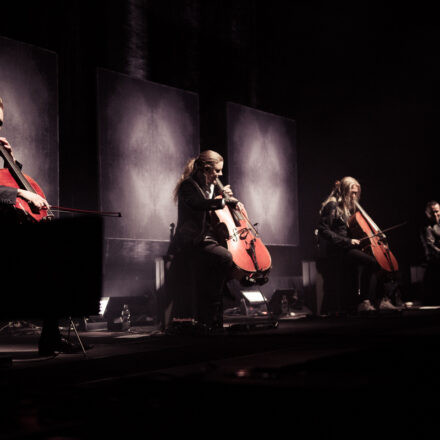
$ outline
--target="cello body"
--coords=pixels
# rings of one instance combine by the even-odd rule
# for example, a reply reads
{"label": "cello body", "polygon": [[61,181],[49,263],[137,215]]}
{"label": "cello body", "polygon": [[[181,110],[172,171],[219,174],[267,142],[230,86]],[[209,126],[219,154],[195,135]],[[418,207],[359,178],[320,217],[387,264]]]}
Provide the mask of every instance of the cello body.
{"label": "cello body", "polygon": [[[37,194],[44,198],[46,198],[42,190],[35,180],[29,176],[24,174],[4,146],[2,142],[0,142],[0,155],[4,160],[6,168],[0,169],[0,185],[26,190]],[[14,207],[17,209],[17,213],[21,213],[26,220],[39,222],[39,221],[53,218],[53,213],[48,209],[44,208],[40,210],[34,207],[24,200],[18,197]]]}
{"label": "cello body", "polygon": [[258,284],[262,285],[268,281],[267,275],[271,268],[272,263],[270,253],[259,237],[258,233],[255,228],[250,222],[244,208],[240,209],[239,207],[232,208],[227,205],[224,208],[214,211],[217,218],[215,229],[218,240],[222,244],[227,248],[232,255],[234,263],[238,270],[238,278],[248,284]]}
{"label": "cello body", "polygon": [[[31,206],[24,200],[18,197],[16,203],[14,206],[19,212],[21,211],[28,220],[34,221],[38,222],[48,217],[48,210],[44,208],[40,210],[35,209]],[[17,182],[11,174],[10,169],[4,168],[0,170],[0,185],[16,188],[20,188]],[[23,174],[29,184],[32,188],[34,192],[41,196],[41,197],[46,198],[42,190],[36,181],[29,176],[25,174]]]}
{"label": "cello body", "polygon": [[[31,177],[23,173],[10,154],[5,148],[2,142],[0,142],[0,155],[4,160],[7,167],[0,169],[0,185],[29,191],[34,193],[45,199],[47,199],[43,191],[36,181]],[[122,217],[121,212],[116,212],[89,210],[71,208],[56,206],[52,206],[49,208],[44,207],[39,209],[30,204],[24,199],[18,197],[14,207],[17,213],[21,214],[21,220],[38,222],[42,220],[50,220],[54,218],[53,209],[62,212],[75,212],[83,214],[96,214],[106,216]]]}
{"label": "cello body", "polygon": [[348,222],[351,233],[353,238],[365,241],[365,244],[362,245],[361,250],[373,256],[381,267],[383,269],[388,272],[394,272],[398,271],[398,263],[396,259],[389,248],[385,234],[383,234],[377,226],[361,207],[357,203],[358,210],[355,214],[351,216]]}

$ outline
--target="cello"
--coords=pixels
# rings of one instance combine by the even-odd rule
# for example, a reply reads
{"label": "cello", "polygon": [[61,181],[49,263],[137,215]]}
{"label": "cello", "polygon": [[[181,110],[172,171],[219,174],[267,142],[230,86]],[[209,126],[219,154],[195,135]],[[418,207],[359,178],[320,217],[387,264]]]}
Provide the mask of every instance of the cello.
{"label": "cello", "polygon": [[[31,177],[23,173],[3,144],[0,141],[0,155],[5,161],[6,168],[0,169],[0,185],[27,190],[36,194],[46,199],[44,192],[35,180]],[[54,218],[53,211],[72,213],[88,214],[90,215],[94,214],[112,217],[122,217],[121,212],[114,212],[90,210],[63,207],[59,206],[50,206],[50,208],[43,207],[39,209],[18,196],[14,207],[18,213],[22,214],[20,217],[26,221],[37,222],[50,220]]]}
{"label": "cello", "polygon": [[373,256],[384,271],[393,273],[398,271],[398,263],[391,251],[388,245],[386,236],[385,235],[361,206],[358,202],[355,202],[357,209],[356,213],[351,216],[348,221],[349,228],[353,238],[360,240],[361,244],[361,250]]}
{"label": "cello", "polygon": [[[6,168],[0,169],[0,185],[26,190],[37,194],[46,200],[44,193],[36,181],[29,176],[23,173],[20,168],[15,162],[9,152],[5,149],[4,145],[0,141],[0,155],[5,161]],[[42,220],[51,220],[54,216],[51,210],[45,207],[39,209],[30,204],[25,200],[19,197],[18,196],[14,207],[19,212],[23,214],[25,219],[34,222],[38,222]]]}
{"label": "cello", "polygon": [[[255,226],[251,223],[243,206],[226,204],[223,208],[214,211],[216,219],[214,228],[220,243],[227,248],[232,255],[233,261],[237,269],[237,278],[244,284],[251,285],[256,284],[263,285],[269,280],[267,276],[271,268],[272,263],[270,254],[260,238]],[[231,199],[224,191],[224,186],[217,177],[216,183],[222,194],[216,197],[222,197],[226,200]]]}

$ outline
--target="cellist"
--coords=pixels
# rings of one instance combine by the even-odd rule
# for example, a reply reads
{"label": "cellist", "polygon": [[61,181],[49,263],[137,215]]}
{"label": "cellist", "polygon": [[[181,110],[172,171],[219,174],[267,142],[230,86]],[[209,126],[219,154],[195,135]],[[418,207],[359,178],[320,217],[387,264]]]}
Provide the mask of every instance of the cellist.
{"label": "cellist", "polygon": [[[397,309],[385,295],[380,298],[378,282],[382,279],[382,270],[375,258],[359,249],[360,240],[351,237],[348,220],[356,211],[356,202],[360,200],[361,190],[361,185],[355,178],[347,176],[336,182],[331,192],[322,204],[319,212],[320,218],[317,230],[321,255],[323,259],[338,261],[343,274],[352,273],[360,267],[362,268],[361,293],[360,301],[357,307],[358,312],[368,312],[378,310],[392,310]],[[336,271],[323,269],[324,283],[330,284],[335,283],[334,277],[338,275]]]}
{"label": "cellist", "polygon": [[[2,185],[0,184],[0,204],[2,209],[0,209],[0,223],[5,226],[11,226],[18,223],[18,217],[12,208],[16,202],[16,198],[19,197],[27,201],[37,209],[48,208],[50,207],[46,199],[35,193],[25,190]],[[43,356],[51,356],[57,353],[76,353],[80,351],[80,347],[73,344],[62,338],[59,328],[57,317],[47,316],[43,317],[43,325],[38,344],[39,354]],[[5,137],[0,137],[0,142],[11,156],[16,164],[21,168],[21,165],[15,159],[11,145]],[[4,119],[4,105],[0,96],[0,131],[2,127]]]}
{"label": "cellist", "polygon": [[[37,194],[20,188],[13,188],[2,185],[0,185],[0,203],[4,204],[15,205],[17,196],[25,200],[29,203],[33,205],[38,209],[49,208],[48,202],[44,198]],[[0,137],[0,142],[11,155],[14,160],[19,166],[21,168],[21,164],[15,160],[12,150],[11,146],[8,141],[5,137]],[[3,125],[4,113],[4,108],[3,103],[0,96],[0,131]],[[3,222],[6,220],[2,218]]]}
{"label": "cellist", "polygon": [[214,184],[217,178],[222,175],[224,163],[223,157],[215,151],[205,150],[196,157],[189,160],[186,165],[174,191],[174,198],[178,206],[178,218],[175,234],[170,245],[169,253],[173,255],[185,253],[196,268],[196,274],[198,287],[196,321],[209,332],[223,327],[223,286],[233,267],[232,255],[226,248],[220,245],[215,236],[211,219],[211,212],[224,207],[226,203],[234,206],[239,202],[232,197],[233,193],[229,185],[224,186],[224,193],[229,196],[227,201],[223,198],[215,198],[219,193],[219,188]]}

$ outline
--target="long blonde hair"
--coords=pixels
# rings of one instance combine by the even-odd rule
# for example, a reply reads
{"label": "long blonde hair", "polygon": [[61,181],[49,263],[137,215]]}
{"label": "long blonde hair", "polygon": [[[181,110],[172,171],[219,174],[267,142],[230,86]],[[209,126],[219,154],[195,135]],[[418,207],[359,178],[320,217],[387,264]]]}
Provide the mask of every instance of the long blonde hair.
{"label": "long blonde hair", "polygon": [[338,214],[345,218],[346,222],[354,212],[354,207],[351,202],[349,195],[352,188],[355,184],[359,188],[358,195],[358,200],[360,199],[361,191],[361,185],[354,177],[347,176],[338,181],[336,181],[332,190],[326,200],[322,203],[320,211],[320,215],[325,205],[331,201],[335,202],[337,205]]}
{"label": "long blonde hair", "polygon": [[218,153],[212,150],[204,150],[196,157],[190,159],[186,164],[182,174],[177,183],[173,192],[174,196],[174,200],[177,202],[178,197],[178,193],[182,182],[191,176],[195,176],[215,167],[218,163],[224,161],[222,156]]}

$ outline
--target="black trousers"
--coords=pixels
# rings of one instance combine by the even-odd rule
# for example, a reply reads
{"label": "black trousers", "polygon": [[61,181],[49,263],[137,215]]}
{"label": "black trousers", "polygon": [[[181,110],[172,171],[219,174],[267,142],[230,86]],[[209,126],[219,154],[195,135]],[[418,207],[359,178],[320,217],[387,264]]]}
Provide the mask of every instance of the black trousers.
{"label": "black trousers", "polygon": [[232,256],[228,250],[214,241],[207,241],[201,243],[194,251],[196,265],[195,265],[197,284],[197,315],[196,319],[201,323],[210,326],[223,326],[223,291],[224,285],[233,266]]}
{"label": "black trousers", "polygon": [[[322,314],[345,311],[356,308],[360,301],[368,299],[373,304],[377,302],[378,298],[378,282],[381,269],[379,265],[374,257],[358,249],[351,249],[345,252],[317,260],[317,268],[323,277],[324,296],[321,311]],[[357,296],[356,291],[357,287],[360,287],[360,297]]]}
{"label": "black trousers", "polygon": [[59,328],[59,319],[51,317],[46,317],[43,321],[42,329],[39,341],[39,345],[53,346],[58,343],[61,339],[61,334]]}
{"label": "black trousers", "polygon": [[223,288],[233,266],[232,256],[228,250],[211,240],[202,242],[197,246],[177,252],[173,257],[166,275],[163,303],[162,305],[164,328],[168,328],[174,319],[186,319],[191,318],[210,327],[222,326],[223,310]]}
{"label": "black trousers", "polygon": [[434,259],[428,262],[425,273],[423,283],[423,294],[422,301],[424,305],[440,305],[440,259]]}
{"label": "black trousers", "polygon": [[379,275],[382,270],[376,259],[372,256],[358,249],[351,249],[346,252],[343,259],[351,269],[359,271],[360,277],[360,291],[361,295],[360,300],[369,300],[373,304],[377,302],[378,298],[378,285]]}

